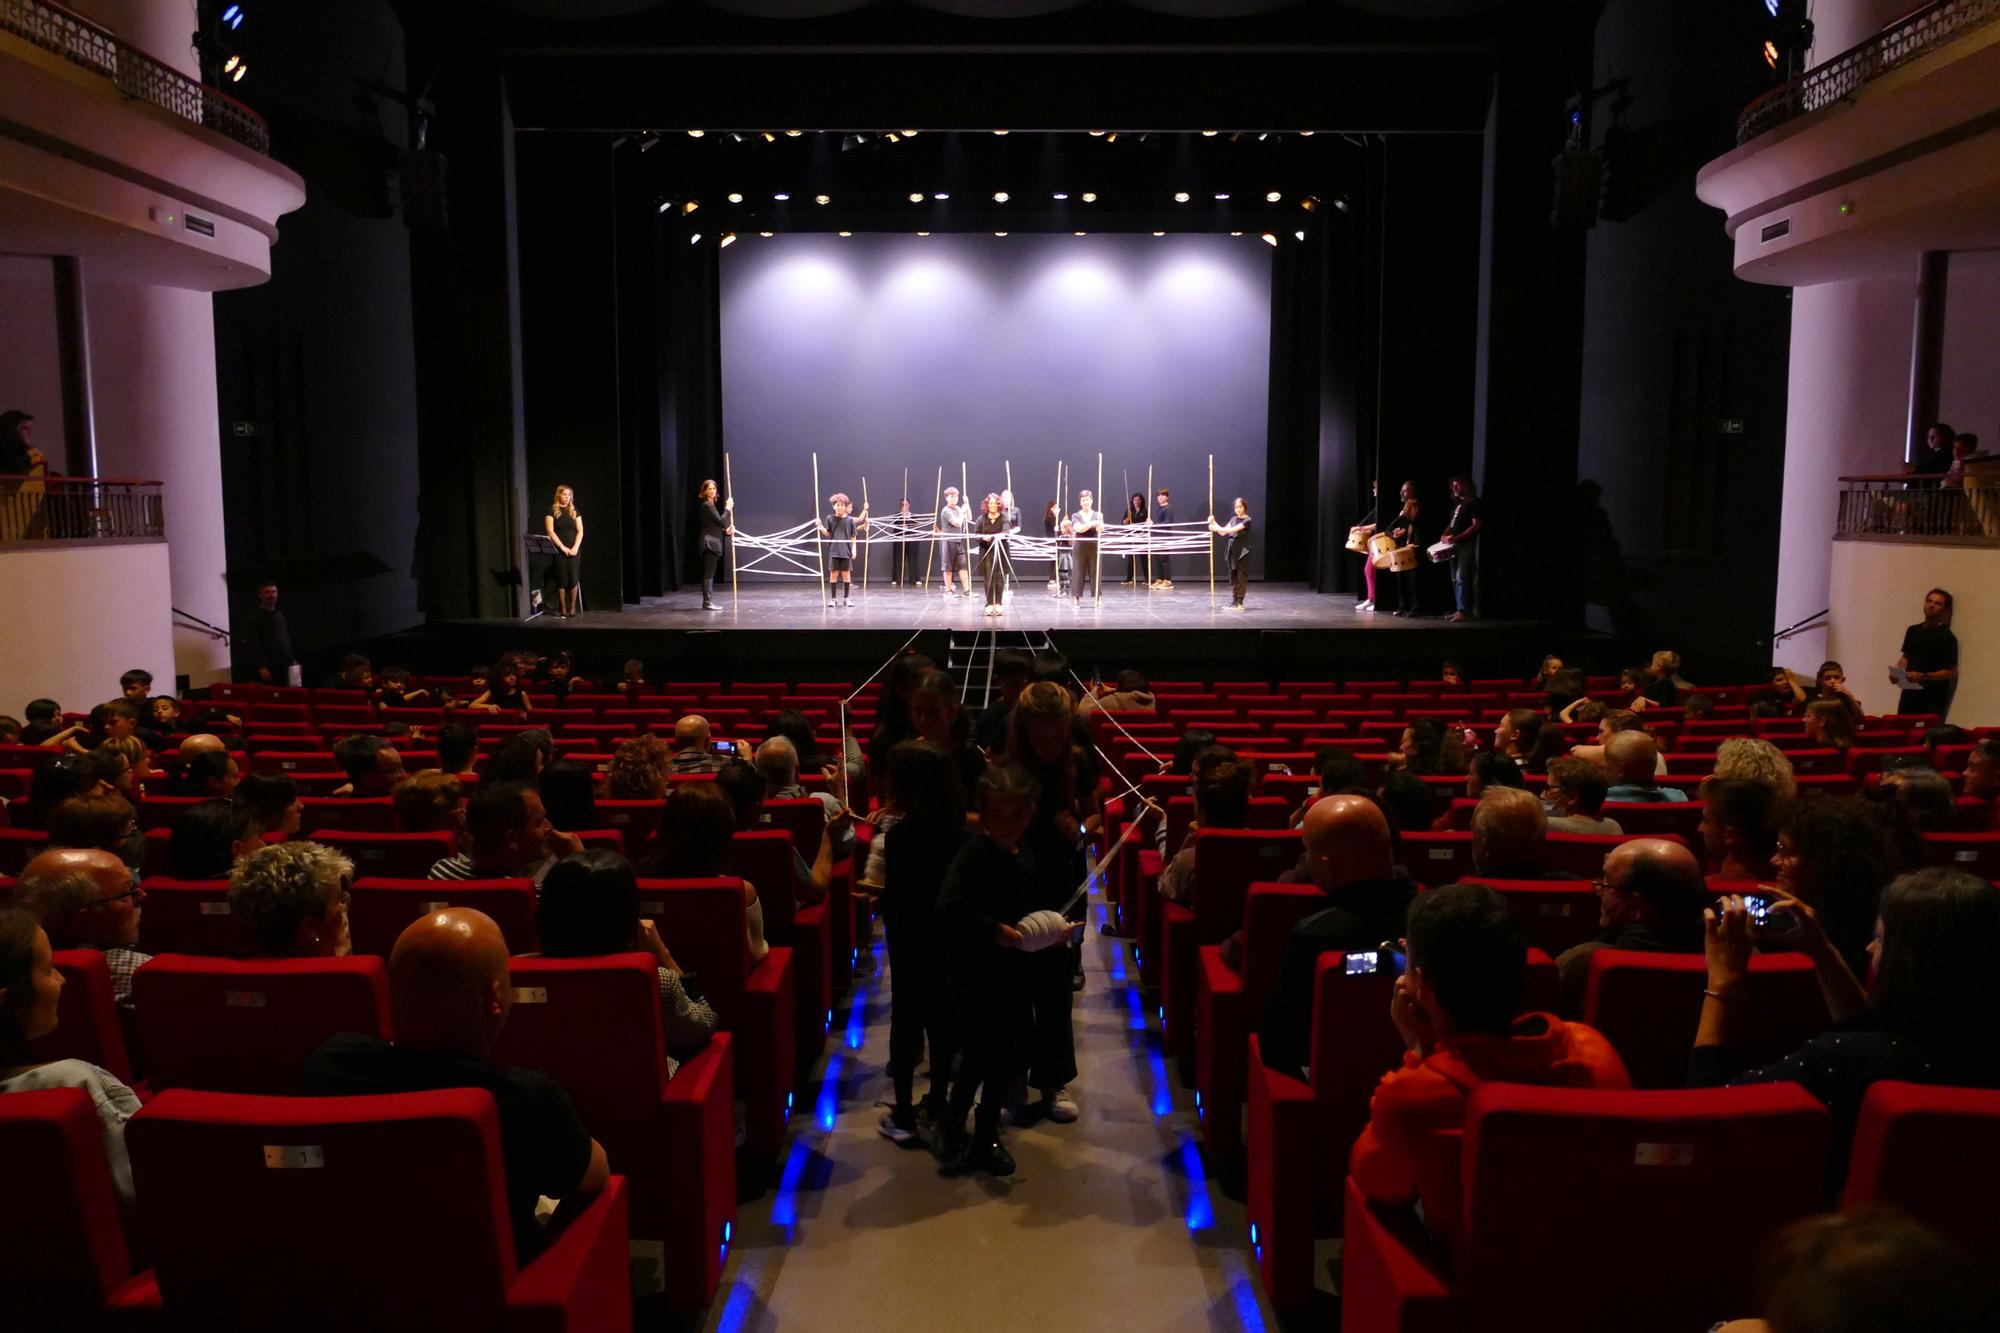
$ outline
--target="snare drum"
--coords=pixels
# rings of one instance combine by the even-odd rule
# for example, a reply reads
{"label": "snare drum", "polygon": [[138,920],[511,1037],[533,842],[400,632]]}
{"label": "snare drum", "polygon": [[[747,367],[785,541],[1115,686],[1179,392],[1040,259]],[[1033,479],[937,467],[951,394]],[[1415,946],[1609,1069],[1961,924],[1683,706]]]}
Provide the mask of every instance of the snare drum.
{"label": "snare drum", "polygon": [[1438,564],[1448,563],[1453,557],[1456,548],[1454,544],[1442,540],[1428,547],[1427,553],[1431,561]]}
{"label": "snare drum", "polygon": [[1390,568],[1391,553],[1396,549],[1396,543],[1393,537],[1385,533],[1378,533],[1369,539],[1369,557],[1376,568]]}
{"label": "snare drum", "polygon": [[1369,549],[1367,536],[1364,525],[1357,525],[1350,528],[1345,545],[1347,551],[1358,554],[1367,554]]}
{"label": "snare drum", "polygon": [[1392,571],[1403,572],[1417,570],[1419,563],[1419,549],[1412,545],[1396,547],[1390,553],[1388,566]]}

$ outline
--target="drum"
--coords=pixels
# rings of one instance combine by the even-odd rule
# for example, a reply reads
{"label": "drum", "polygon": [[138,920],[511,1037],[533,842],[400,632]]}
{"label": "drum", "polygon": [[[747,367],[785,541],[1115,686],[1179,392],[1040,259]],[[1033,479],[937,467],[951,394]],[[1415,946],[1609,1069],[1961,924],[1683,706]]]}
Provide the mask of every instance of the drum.
{"label": "drum", "polygon": [[1353,553],[1367,555],[1369,550],[1368,539],[1363,525],[1357,525],[1350,528],[1345,545],[1346,550]]}
{"label": "drum", "polygon": [[1455,548],[1454,544],[1442,540],[1428,547],[1427,553],[1431,561],[1438,564],[1448,563],[1452,559]]}
{"label": "drum", "polygon": [[1389,568],[1391,555],[1396,548],[1396,543],[1393,537],[1385,533],[1378,533],[1371,537],[1368,542],[1370,557],[1376,568]]}
{"label": "drum", "polygon": [[1388,566],[1392,571],[1402,572],[1416,570],[1419,564],[1419,554],[1416,546],[1402,546],[1394,548],[1390,554]]}

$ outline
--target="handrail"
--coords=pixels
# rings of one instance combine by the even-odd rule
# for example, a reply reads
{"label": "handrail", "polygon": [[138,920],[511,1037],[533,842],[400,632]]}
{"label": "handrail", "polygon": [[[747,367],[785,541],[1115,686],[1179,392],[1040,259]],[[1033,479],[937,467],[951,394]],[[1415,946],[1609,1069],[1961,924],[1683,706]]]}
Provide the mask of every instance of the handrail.
{"label": "handrail", "polygon": [[101,26],[50,0],[0,0],[0,29],[111,80],[125,97],[149,102],[194,123],[204,125],[266,156],[271,151],[267,122],[241,102],[170,67]]}
{"label": "handrail", "polygon": [[48,475],[38,472],[0,476],[0,544],[55,546],[165,540],[163,484],[155,480]]}
{"label": "handrail", "polygon": [[1941,481],[1951,474],[1945,472],[1921,473],[1900,471],[1895,473],[1842,476],[1836,479],[1843,483],[1934,481]]}
{"label": "handrail", "polygon": [[1994,474],[1970,460],[1962,475],[1903,473],[1842,477],[1833,536],[1838,540],[1947,542],[1956,545],[2000,545],[2000,474]]}
{"label": "handrail", "polygon": [[1739,146],[1795,118],[1852,97],[1866,82],[1923,56],[1967,32],[2000,18],[2000,0],[1937,0],[1886,27],[1873,36],[1754,99],[1739,116],[1736,141]]}
{"label": "handrail", "polygon": [[25,474],[0,474],[0,483],[9,483],[29,481],[44,481],[52,483],[62,483],[134,486],[160,486],[164,483],[158,479],[92,476],[77,476],[53,473],[29,473]]}

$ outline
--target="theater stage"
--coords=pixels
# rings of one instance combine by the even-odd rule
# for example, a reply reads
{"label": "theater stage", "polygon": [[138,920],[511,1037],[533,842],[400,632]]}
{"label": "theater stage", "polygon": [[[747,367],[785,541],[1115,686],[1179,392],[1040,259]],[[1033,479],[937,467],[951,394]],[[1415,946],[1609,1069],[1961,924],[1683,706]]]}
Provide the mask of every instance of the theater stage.
{"label": "theater stage", "polygon": [[877,584],[855,588],[849,606],[826,607],[813,584],[742,583],[733,604],[725,583],[717,591],[718,612],[700,611],[698,588],[613,611],[588,610],[567,622],[547,614],[526,622],[492,619],[456,621],[444,627],[454,654],[482,661],[509,647],[568,648],[586,665],[633,657],[676,671],[781,677],[857,667],[866,673],[915,633],[921,649],[943,661],[948,648],[961,661],[977,636],[1001,646],[1038,646],[1044,633],[1079,665],[1111,671],[1131,664],[1166,675],[1173,670],[1286,675],[1433,672],[1446,657],[1461,662],[1470,674],[1529,674],[1545,652],[1573,653],[1578,635],[1538,621],[1478,620],[1448,624],[1442,613],[1413,618],[1358,611],[1348,594],[1317,594],[1301,583],[1252,583],[1245,612],[1230,612],[1226,584],[1210,599],[1205,577],[1163,593],[1107,582],[1101,602],[1051,597],[1040,582],[1016,588],[1002,617],[986,617],[978,586],[971,598]]}

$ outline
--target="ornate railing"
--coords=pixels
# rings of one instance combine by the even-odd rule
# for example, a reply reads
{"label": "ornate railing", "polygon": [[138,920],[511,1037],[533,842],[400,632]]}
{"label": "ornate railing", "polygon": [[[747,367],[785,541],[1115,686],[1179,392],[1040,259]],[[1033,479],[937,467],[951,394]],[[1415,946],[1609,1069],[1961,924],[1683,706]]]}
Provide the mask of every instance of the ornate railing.
{"label": "ornate railing", "polygon": [[1740,145],[1792,119],[1851,97],[1868,81],[1927,54],[1967,32],[2000,18],[2000,0],[1939,0],[1903,18],[1872,37],[1757,98],[1740,114],[1736,141]]}
{"label": "ornate railing", "polygon": [[255,112],[220,91],[191,79],[120,39],[106,29],[48,0],[0,0],[0,29],[108,78],[125,97],[147,102],[216,131],[265,155],[271,150],[268,126]]}
{"label": "ornate railing", "polygon": [[1948,474],[1889,474],[1842,477],[1835,537],[1884,541],[1929,541],[2000,546],[2000,459],[1969,461],[1962,479]]}
{"label": "ornate railing", "polygon": [[160,481],[113,478],[46,476],[38,472],[25,475],[0,475],[0,545],[95,543],[165,540],[163,490]]}

